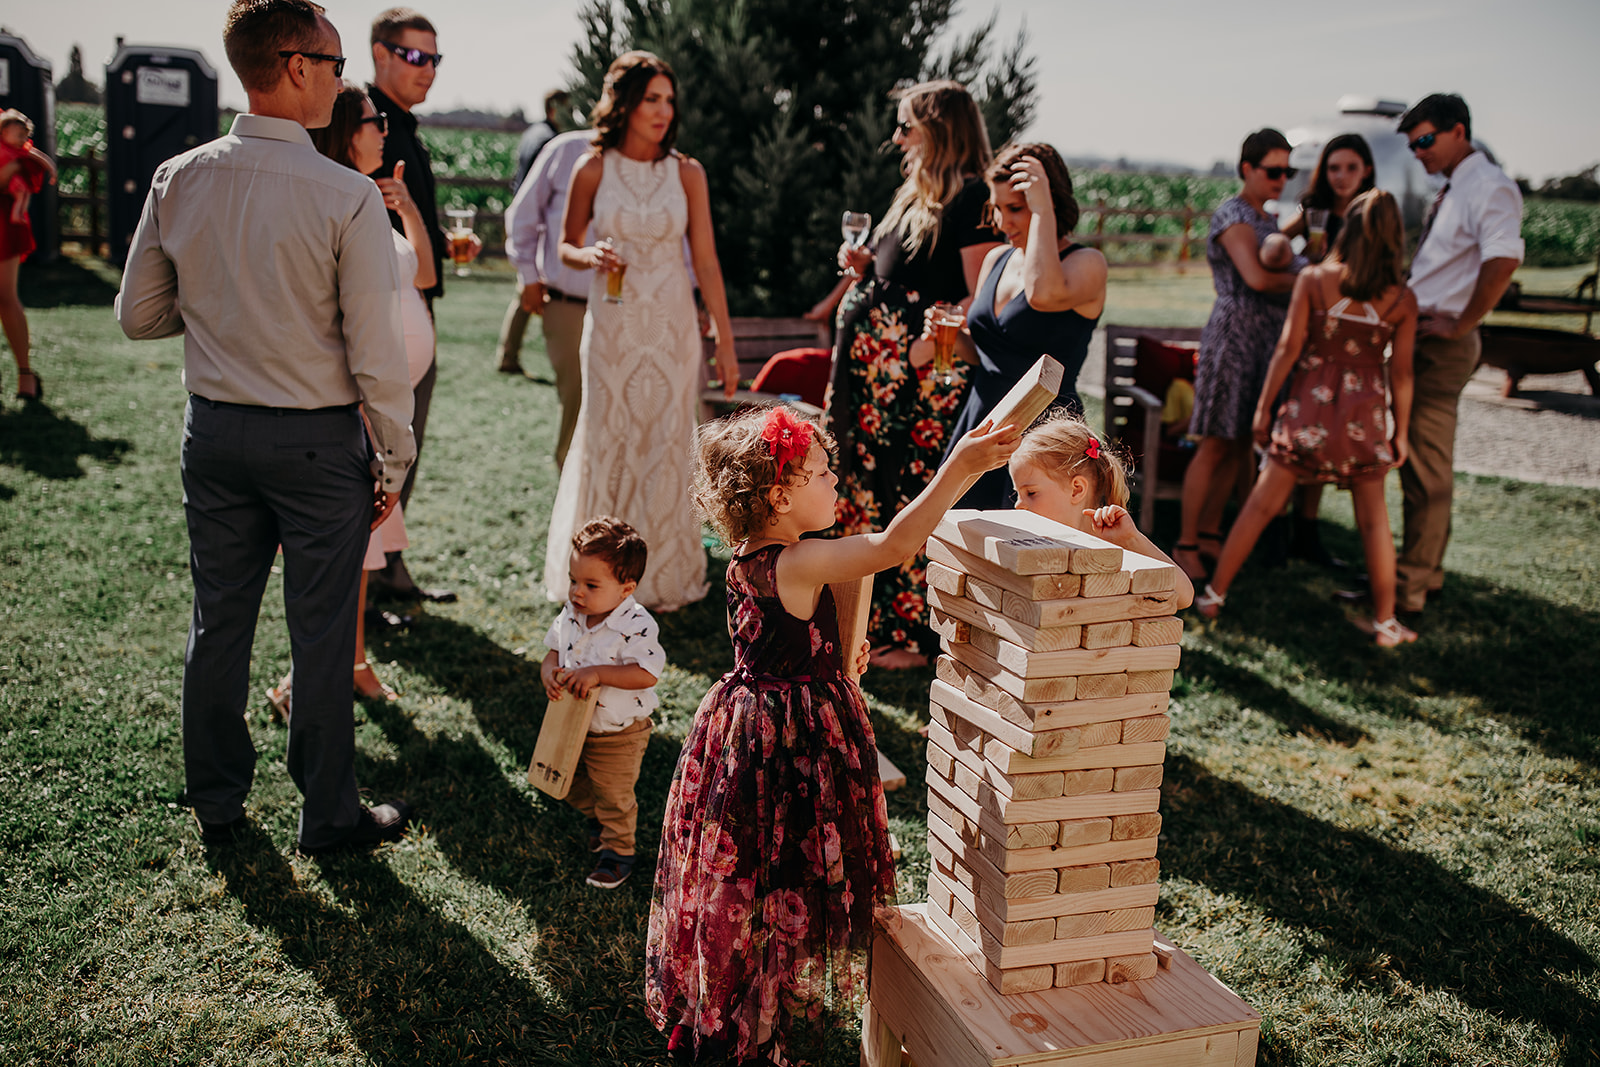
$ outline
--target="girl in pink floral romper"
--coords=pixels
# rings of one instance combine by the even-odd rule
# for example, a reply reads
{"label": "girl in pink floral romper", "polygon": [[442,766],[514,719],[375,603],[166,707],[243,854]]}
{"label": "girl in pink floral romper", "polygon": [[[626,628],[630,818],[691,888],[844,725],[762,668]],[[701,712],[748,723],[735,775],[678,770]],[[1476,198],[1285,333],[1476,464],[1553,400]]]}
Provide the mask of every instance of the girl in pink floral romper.
{"label": "girl in pink floral romper", "polygon": [[[1412,354],[1418,306],[1401,273],[1403,233],[1398,207],[1389,193],[1372,189],[1353,200],[1329,260],[1300,274],[1296,282],[1287,319],[1270,365],[1252,426],[1257,444],[1268,449],[1265,469],[1228,536],[1213,577],[1194,605],[1208,618],[1218,615],[1232,581],[1267,523],[1282,510],[1296,482],[1332,482],[1350,489],[1369,571],[1373,619],[1357,623],[1383,647],[1414,641],[1417,635],[1395,619],[1395,550],[1382,486],[1387,472],[1405,462],[1412,389]],[[1287,378],[1290,384],[1281,405],[1276,400]]]}
{"label": "girl in pink floral romper", "polygon": [[880,532],[833,539],[801,539],[834,524],[837,479],[829,466],[830,436],[782,408],[751,410],[705,426],[699,433],[695,501],[736,552],[728,568],[728,617],[737,666],[711,687],[697,711],[668,795],[647,942],[645,1004],[654,1024],[669,1034],[669,1049],[684,1059],[720,1057],[786,1063],[791,1042],[819,1043],[823,1006],[858,993],[874,908],[891,900],[894,888],[885,803],[876,767],[874,735],[860,690],[845,673],[838,629],[829,583],[860,578],[896,564],[918,551],[949,506],[985,471],[1004,465],[1018,442],[1019,428],[981,426],[966,436],[920,495]]}

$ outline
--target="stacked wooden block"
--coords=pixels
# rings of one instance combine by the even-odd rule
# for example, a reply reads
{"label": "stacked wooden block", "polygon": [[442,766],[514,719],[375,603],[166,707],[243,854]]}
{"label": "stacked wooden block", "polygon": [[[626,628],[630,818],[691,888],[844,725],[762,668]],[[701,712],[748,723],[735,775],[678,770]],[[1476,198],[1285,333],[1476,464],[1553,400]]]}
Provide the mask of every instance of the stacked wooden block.
{"label": "stacked wooden block", "polygon": [[1169,721],[1168,702],[1182,629],[1174,607],[1176,568],[1024,512],[951,511],[928,545],[928,602],[944,648],[931,691],[929,737],[930,917],[1001,993],[1152,977],[1160,961],[1152,948],[1158,872],[1159,794]]}

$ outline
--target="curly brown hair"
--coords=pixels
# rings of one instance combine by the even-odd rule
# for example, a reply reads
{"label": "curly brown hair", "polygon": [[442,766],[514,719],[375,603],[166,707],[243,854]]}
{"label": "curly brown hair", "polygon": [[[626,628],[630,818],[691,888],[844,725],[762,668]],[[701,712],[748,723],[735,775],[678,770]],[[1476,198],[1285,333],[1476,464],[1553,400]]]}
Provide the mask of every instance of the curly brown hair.
{"label": "curly brown hair", "polygon": [[[805,484],[805,454],[792,458],[780,472],[762,432],[773,405],[750,407],[701,426],[697,432],[697,462],[691,500],[727,545],[733,546],[764,534],[773,513],[768,490],[777,485]],[[797,419],[812,426],[812,441],[833,455],[836,445],[832,436],[809,418],[790,411]]]}
{"label": "curly brown hair", "polygon": [[641,581],[647,565],[648,547],[641,535],[629,524],[613,516],[606,515],[590,520],[573,535],[571,543],[573,550],[580,556],[598,558],[607,565],[618,582],[623,584]]}
{"label": "curly brown hair", "polygon": [[[1037,466],[1054,481],[1065,484],[1073,477],[1081,475],[1092,479],[1095,487],[1094,499],[1102,506],[1109,504],[1126,506],[1130,496],[1124,459],[1104,441],[1097,438],[1081,418],[1063,411],[1043,417],[1025,434],[1013,456],[1013,462],[1020,460]],[[1088,456],[1091,441],[1097,444],[1098,457]]]}

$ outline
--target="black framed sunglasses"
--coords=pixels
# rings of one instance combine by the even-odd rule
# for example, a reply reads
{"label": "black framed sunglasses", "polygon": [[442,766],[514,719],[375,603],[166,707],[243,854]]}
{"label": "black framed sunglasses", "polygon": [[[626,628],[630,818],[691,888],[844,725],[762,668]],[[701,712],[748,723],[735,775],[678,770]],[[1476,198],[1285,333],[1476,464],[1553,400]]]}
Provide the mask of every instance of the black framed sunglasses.
{"label": "black framed sunglasses", "polygon": [[365,124],[370,123],[375,125],[380,134],[386,135],[388,131],[388,118],[386,113],[378,112],[376,114],[368,116],[363,116],[360,120],[360,124]]}
{"label": "black framed sunglasses", "polygon": [[287,58],[298,55],[308,59],[324,61],[333,63],[333,73],[335,77],[341,77],[346,61],[346,57],[341,55],[322,54],[296,50],[283,50],[278,53],[280,57]]}
{"label": "black framed sunglasses", "polygon": [[1436,131],[1424,134],[1412,140],[1408,140],[1408,148],[1413,152],[1429,149],[1436,143],[1438,134]]}
{"label": "black framed sunglasses", "polygon": [[1269,180],[1276,181],[1282,179],[1292,179],[1298,175],[1298,168],[1292,167],[1282,167],[1272,166],[1258,168]]}
{"label": "black framed sunglasses", "polygon": [[441,53],[431,53],[421,49],[404,47],[390,42],[380,42],[393,54],[409,65],[420,68],[432,64],[436,69],[443,57]]}

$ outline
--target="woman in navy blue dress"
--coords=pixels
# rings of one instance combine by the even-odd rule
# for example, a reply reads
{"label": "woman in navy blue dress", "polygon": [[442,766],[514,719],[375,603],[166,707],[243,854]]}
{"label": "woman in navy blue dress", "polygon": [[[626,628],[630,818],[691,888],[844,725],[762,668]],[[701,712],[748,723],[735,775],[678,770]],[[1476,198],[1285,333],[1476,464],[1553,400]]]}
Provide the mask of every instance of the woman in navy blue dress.
{"label": "woman in navy blue dress", "polygon": [[[1045,353],[1064,365],[1062,388],[1051,409],[1064,407],[1080,415],[1083,409],[1075,385],[1106,298],[1107,266],[1101,252],[1074,243],[1070,236],[1080,216],[1068,169],[1057,151],[1048,144],[1017,144],[1003,150],[986,172],[993,223],[1009,243],[987,254],[958,351],[974,368],[971,373],[972,388],[949,439],[953,442],[985,420],[1002,398]],[[1015,496],[1006,470],[989,471],[960,499],[959,507],[989,509],[1009,508]],[[932,345],[931,325],[916,345]]]}

